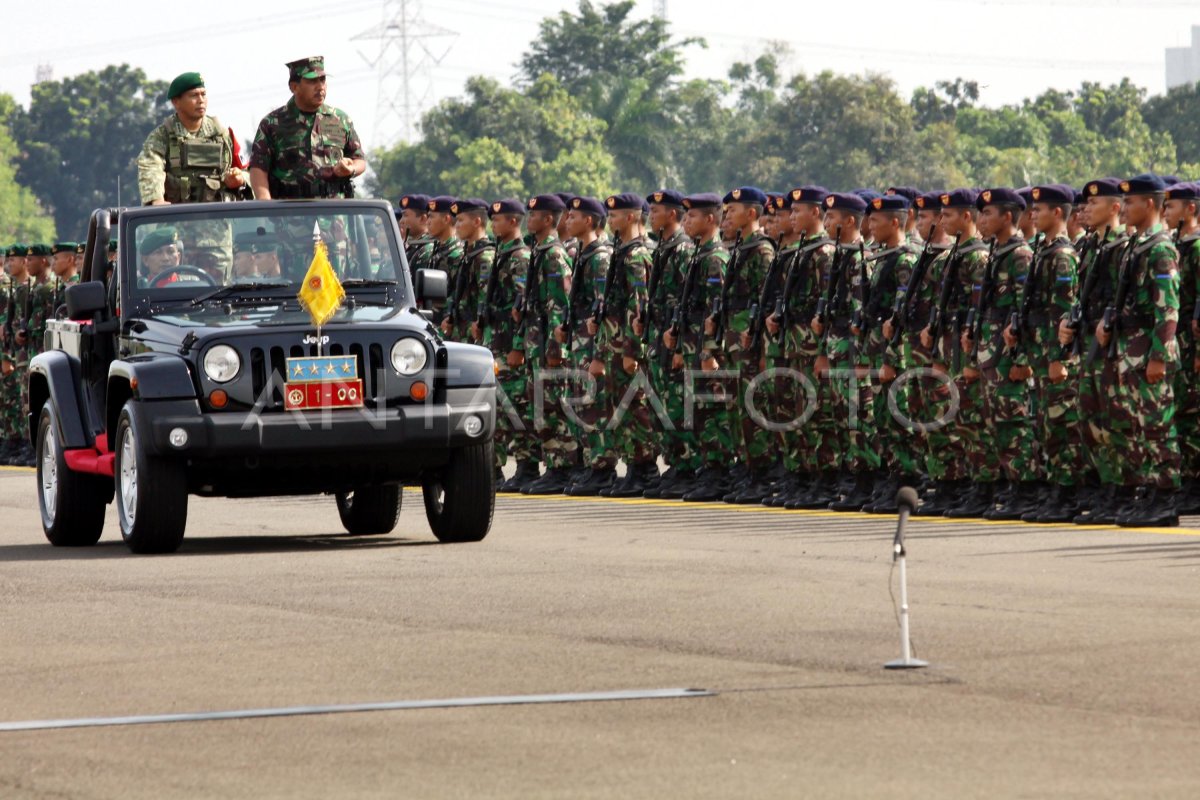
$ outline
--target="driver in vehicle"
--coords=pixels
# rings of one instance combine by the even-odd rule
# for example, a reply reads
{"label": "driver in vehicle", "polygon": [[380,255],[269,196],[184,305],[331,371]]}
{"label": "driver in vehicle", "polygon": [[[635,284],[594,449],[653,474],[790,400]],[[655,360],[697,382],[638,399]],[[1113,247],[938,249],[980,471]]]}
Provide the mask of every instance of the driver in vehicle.
{"label": "driver in vehicle", "polygon": [[178,273],[169,273],[160,284],[156,276],[181,265],[181,254],[178,232],[173,228],[167,227],[153,231],[146,236],[139,245],[138,250],[141,260],[141,265],[139,271],[142,285],[154,287],[177,281]]}

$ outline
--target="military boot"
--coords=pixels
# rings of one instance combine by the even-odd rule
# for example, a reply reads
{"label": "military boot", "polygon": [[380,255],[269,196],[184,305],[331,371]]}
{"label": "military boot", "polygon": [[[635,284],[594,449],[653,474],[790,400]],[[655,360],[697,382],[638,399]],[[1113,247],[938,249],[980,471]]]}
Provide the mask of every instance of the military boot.
{"label": "military boot", "polygon": [[27,443],[23,443],[19,454],[14,461],[16,466],[31,467],[35,466],[36,460],[35,452],[31,444]]}
{"label": "military boot", "polygon": [[880,514],[892,514],[897,513],[899,509],[896,500],[897,493],[902,485],[912,486],[915,481],[911,476],[888,475],[886,479],[880,482],[868,503],[862,509],[865,513]]}
{"label": "military boot", "polygon": [[1189,479],[1184,481],[1180,490],[1176,495],[1176,509],[1179,515],[1192,515],[1200,513],[1200,482],[1196,479]]}
{"label": "military boot", "polygon": [[540,462],[530,459],[518,461],[516,469],[512,477],[502,483],[496,491],[504,493],[520,493],[540,477]]}
{"label": "military boot", "polygon": [[0,441],[0,465],[9,465],[11,460],[16,452],[13,447],[11,440],[4,440]]}
{"label": "military boot", "polygon": [[870,500],[874,492],[876,480],[874,472],[861,472],[856,475],[854,483],[849,492],[845,493],[840,499],[832,502],[828,505],[829,510],[844,512],[861,510],[866,503]]}
{"label": "military boot", "polygon": [[570,472],[568,468],[562,467],[550,468],[542,476],[531,482],[522,489],[521,493],[527,495],[546,495],[561,494],[570,484]]}
{"label": "military boot", "polygon": [[783,507],[788,497],[795,493],[802,484],[802,477],[795,473],[789,473],[775,482],[771,488],[771,493],[762,500],[763,506],[776,507]]}
{"label": "military boot", "polygon": [[668,482],[665,475],[657,490],[648,490],[645,496],[666,499],[681,499],[696,487],[697,474],[691,470],[677,469],[674,474],[673,478]]}
{"label": "military boot", "polygon": [[660,477],[660,478],[652,487],[648,487],[643,493],[643,497],[650,498],[657,498],[661,497],[661,491],[665,488],[670,488],[678,478],[680,471],[675,467],[671,465]]}
{"label": "military boot", "polygon": [[1028,481],[1019,483],[1011,487],[1008,493],[982,515],[984,519],[999,521],[1021,521],[1022,515],[1036,509],[1040,502],[1040,496],[1036,482]]}
{"label": "military boot", "polygon": [[737,504],[760,504],[765,497],[770,493],[772,484],[766,472],[752,472],[749,481],[730,501],[727,494],[725,501]]}
{"label": "military boot", "polygon": [[1076,487],[1059,485],[1056,492],[1052,497],[1037,513],[1035,521],[1041,523],[1053,523],[1072,522],[1082,509],[1077,499],[1078,495]]}
{"label": "military boot", "polygon": [[573,483],[564,490],[564,494],[571,496],[598,496],[601,490],[612,486],[616,479],[616,472],[615,467],[599,467],[591,469],[587,477],[582,481]]}
{"label": "military boot", "polygon": [[831,502],[839,499],[836,489],[837,485],[837,472],[831,471],[823,471],[810,482],[810,488],[806,491],[802,491],[786,501],[784,507],[789,510],[810,509],[826,509]]}
{"label": "military boot", "polygon": [[730,473],[729,489],[722,498],[724,502],[732,504],[737,502],[737,497],[744,489],[748,488],[753,480],[753,476],[748,469],[741,470],[736,466]]}
{"label": "military boot", "polygon": [[1137,497],[1120,512],[1116,515],[1116,525],[1123,527],[1173,527],[1179,524],[1178,514],[1170,500],[1169,495],[1158,490],[1154,487],[1142,487]]}
{"label": "military boot", "polygon": [[714,465],[706,465],[697,475],[693,488],[681,498],[687,502],[711,502],[722,499],[728,491],[729,483],[729,477],[723,469]]}
{"label": "military boot", "polygon": [[961,498],[966,487],[964,481],[954,481],[940,480],[933,483],[932,490],[932,498],[925,500],[914,513],[918,516],[944,516],[947,509],[956,504]]}
{"label": "military boot", "polygon": [[616,498],[642,497],[647,490],[653,486],[657,487],[659,480],[658,466],[653,462],[642,462],[644,463],[628,465],[626,476],[620,481],[615,483],[610,487],[600,491],[601,496]]}

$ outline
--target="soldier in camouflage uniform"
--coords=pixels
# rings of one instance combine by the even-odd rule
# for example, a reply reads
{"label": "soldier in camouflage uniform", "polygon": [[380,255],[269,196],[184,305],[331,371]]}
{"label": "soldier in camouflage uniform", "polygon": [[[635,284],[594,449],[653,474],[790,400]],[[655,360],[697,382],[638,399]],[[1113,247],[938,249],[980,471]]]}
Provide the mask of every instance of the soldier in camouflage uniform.
{"label": "soldier in camouflage uniform", "polygon": [[[578,444],[583,470],[571,476],[560,491],[573,492],[577,484],[583,484],[579,490],[593,495],[615,483],[616,454],[606,452],[604,425],[610,417],[610,396],[608,382],[603,375],[593,374],[591,366],[601,353],[596,342],[597,329],[589,325],[601,300],[613,251],[612,243],[600,236],[607,219],[607,208],[592,197],[573,197],[568,204],[566,228],[569,236],[577,241],[579,249],[571,269],[567,302],[561,329],[555,332],[555,339],[563,347],[569,367],[576,371],[571,402],[578,402],[573,408],[570,429]],[[544,481],[546,491],[552,490],[562,476],[552,476]]]}
{"label": "soldier in camouflage uniform", "polygon": [[524,290],[520,298],[519,325],[513,348],[524,353],[530,407],[533,418],[533,429],[540,441],[541,455],[548,468],[546,474],[523,489],[526,494],[556,493],[564,487],[552,491],[548,484],[563,482],[579,463],[579,449],[561,409],[565,382],[553,375],[565,367],[562,346],[551,333],[562,321],[566,303],[565,285],[571,266],[556,234],[558,219],[564,209],[562,202],[554,195],[538,195],[528,201],[527,231],[534,237]]}
{"label": "soldier in camouflage uniform", "polygon": [[[459,265],[463,254],[462,244],[455,234],[455,212],[452,210],[456,203],[456,199],[450,196],[439,196],[431,199],[429,203],[429,231],[434,244],[429,267],[446,273],[449,287],[454,287]],[[434,313],[434,323],[440,325],[444,312],[444,307],[438,307]]]}
{"label": "soldier in camouflage uniform", "polygon": [[352,197],[354,192],[352,180],[366,171],[365,152],[352,122],[345,112],[326,104],[326,80],[323,56],[289,62],[289,88],[293,95],[286,105],[271,112],[261,121],[253,144],[250,162],[250,177],[255,199]]}
{"label": "soldier in camouflage uniform", "polygon": [[1025,201],[1011,188],[984,189],[977,201],[979,234],[994,242],[984,280],[975,299],[975,327],[964,334],[962,345],[965,352],[971,355],[983,384],[985,427],[990,433],[990,446],[994,449],[1006,487],[996,498],[994,506],[983,513],[984,518],[1012,520],[1033,509],[1040,498],[1037,491],[1039,474],[1033,431],[1028,418],[1029,388],[1026,376],[1027,360],[1019,351],[1006,346],[1003,333],[1014,313],[1018,312],[1022,293],[1034,253],[1015,226],[1026,206]]}
{"label": "soldier in camouflage uniform", "polygon": [[169,86],[168,96],[176,112],[148,135],[138,159],[138,186],[142,204],[150,205],[171,203],[212,202],[242,199],[248,195],[249,174],[235,162],[235,140],[231,129],[225,128],[215,117],[207,116],[207,96],[203,79],[199,73],[190,72],[177,76]]}
{"label": "soldier in camouflage uniform", "polygon": [[514,310],[519,298],[524,296],[531,250],[523,243],[521,226],[525,216],[525,205],[518,199],[493,201],[488,210],[496,242],[495,258],[485,273],[481,268],[478,278],[480,289],[479,302],[483,320],[472,323],[472,335],[489,348],[499,369],[497,376],[498,392],[496,448],[498,463],[504,463],[510,455],[516,462],[516,472],[497,489],[507,493],[518,493],[539,478],[540,444],[534,430],[524,350],[516,345],[518,323]]}
{"label": "soldier in camouflage uniform", "polygon": [[429,234],[429,204],[433,198],[422,194],[407,194],[400,197],[397,215],[398,223],[404,239],[405,252],[411,278],[415,279],[416,271],[431,267],[435,241]]}
{"label": "soldier in camouflage uniform", "polygon": [[1080,510],[1078,486],[1083,470],[1082,446],[1077,385],[1072,373],[1076,371],[1078,358],[1058,342],[1059,323],[1069,315],[1078,295],[1078,255],[1066,234],[1066,224],[1074,199],[1074,190],[1064,185],[1035,186],[1032,191],[1034,223],[1043,243],[1036,251],[1023,292],[1022,307],[1029,312],[1020,314],[1018,327],[1009,326],[1005,335],[1010,347],[1020,346],[1027,351],[1037,397],[1037,417],[1034,424],[1042,455],[1041,464],[1045,479],[1052,487],[1052,495],[1040,506],[1021,515],[1024,521],[1060,522],[1073,520]]}
{"label": "soldier in camouflage uniform", "polygon": [[750,412],[746,402],[762,368],[760,357],[751,352],[751,308],[759,299],[775,256],[775,245],[760,229],[760,219],[764,213],[767,200],[765,193],[754,187],[740,187],[729,192],[724,199],[727,220],[735,236],[735,244],[726,271],[719,310],[711,326],[724,353],[723,367],[739,373],[734,435],[736,439],[738,460],[746,469],[745,477],[725,495],[724,500],[730,503],[760,503],[770,491],[771,481],[768,474],[776,460],[777,452],[772,432],[760,423],[761,417]]}
{"label": "soldier in camouflage uniform", "polygon": [[769,354],[778,358],[776,364],[793,372],[784,401],[795,424],[782,432],[783,466],[795,478],[763,502],[776,507],[799,508],[825,507],[836,498],[832,495],[837,471],[822,472],[820,449],[823,431],[833,429],[832,402],[829,381],[819,380],[815,373],[819,339],[810,326],[831,270],[836,244],[827,236],[823,223],[825,198],[829,193],[823,186],[805,185],[789,191],[783,202],[789,216],[790,229],[797,238],[793,246],[784,245],[781,251],[783,287],[779,301],[766,320]]}
{"label": "soldier in camouflage uniform", "polygon": [[1111,318],[1096,325],[1096,337],[1103,348],[1115,339],[1114,354],[1118,380],[1110,398],[1112,444],[1115,451],[1123,454],[1122,476],[1125,486],[1136,488],[1136,496],[1116,515],[1116,523],[1123,526],[1174,525],[1179,517],[1171,502],[1178,475],[1179,453],[1175,432],[1174,399],[1170,371],[1178,365],[1179,351],[1176,336],[1179,313],[1178,251],[1159,220],[1166,185],[1158,175],[1141,175],[1122,182],[1125,219],[1135,232],[1120,266]]}
{"label": "soldier in camouflage uniform", "polygon": [[1121,221],[1122,197],[1119,179],[1105,178],[1088,182],[1084,187],[1086,222],[1092,232],[1081,254],[1079,281],[1081,288],[1077,323],[1066,320],[1060,324],[1059,341],[1065,347],[1070,347],[1079,358],[1079,400],[1085,469],[1093,476],[1097,486],[1090,503],[1074,520],[1079,524],[1113,524],[1119,507],[1132,498],[1132,492],[1121,485],[1120,455],[1112,449],[1108,396],[1117,383],[1115,364],[1110,364],[1099,351],[1091,330],[1103,317],[1105,308],[1112,302],[1119,262],[1129,240]]}
{"label": "soldier in camouflage uniform", "polygon": [[5,248],[5,268],[0,275],[0,464],[7,465],[20,447],[11,416],[12,411],[20,402],[15,376],[15,361],[10,349],[13,334],[10,328],[10,320],[14,315],[15,291],[23,275],[23,261],[20,268],[20,278],[14,278],[9,272],[18,261],[14,254],[18,246],[14,244]]}
{"label": "soldier in camouflage uniform", "polygon": [[1200,278],[1200,224],[1196,218],[1200,204],[1200,185],[1193,183],[1178,183],[1166,189],[1163,219],[1167,228],[1176,232],[1176,246],[1179,251],[1180,296],[1180,321],[1176,332],[1180,355],[1179,368],[1174,377],[1177,434],[1180,452],[1180,477],[1183,484],[1175,502],[1180,515],[1200,512],[1200,356],[1197,352],[1197,342],[1200,326],[1200,295],[1197,289]]}
{"label": "soldier in camouflage uniform", "polygon": [[870,282],[863,313],[859,315],[863,327],[852,326],[851,333],[864,343],[871,371],[872,411],[881,466],[886,474],[861,509],[871,513],[894,513],[897,509],[895,498],[901,485],[916,485],[924,454],[917,451],[911,434],[911,426],[889,408],[893,404],[902,409],[907,406],[904,396],[908,388],[906,384],[894,385],[898,374],[888,361],[889,339],[884,335],[883,322],[895,316],[898,299],[903,300],[903,288],[908,285],[919,257],[919,249],[909,241],[904,228],[909,215],[909,201],[903,195],[893,194],[875,198],[869,202],[869,223],[871,238],[878,247],[866,258]]}
{"label": "soldier in camouflage uniform", "polygon": [[663,458],[667,468],[658,486],[646,488],[645,497],[681,498],[693,488],[695,476],[702,466],[702,458],[695,428],[685,424],[684,383],[671,367],[673,352],[663,341],[663,334],[670,328],[675,310],[679,304],[684,280],[696,246],[681,228],[685,213],[683,194],[664,189],[652,193],[645,199],[650,206],[649,225],[657,237],[647,289],[646,313],[633,321],[634,332],[647,344],[646,365],[653,390],[664,405],[669,425],[657,414],[655,431],[662,443]]}
{"label": "soldier in camouflage uniform", "polygon": [[732,434],[734,393],[737,388],[717,379],[719,349],[715,337],[707,328],[721,296],[723,277],[730,257],[721,240],[721,199],[718,195],[702,193],[684,197],[683,204],[686,211],[683,223],[684,233],[695,243],[695,250],[684,272],[670,328],[663,333],[662,342],[671,353],[671,380],[682,384],[684,393],[684,427],[688,425],[687,408],[692,407],[691,427],[696,433],[702,464],[694,482],[681,499],[691,502],[707,502],[721,499],[729,490],[729,468],[735,453]]}
{"label": "soldier in camouflage uniform", "polygon": [[[648,208],[640,194],[625,193],[607,197],[608,223],[616,244],[607,274],[599,312],[589,324],[596,337],[596,352],[591,371],[600,370],[608,385],[611,413],[605,421],[604,438],[605,450],[625,461],[627,474],[610,488],[600,488],[600,496],[641,497],[647,489],[657,488],[660,478],[657,464],[658,448],[653,432],[652,413],[646,390],[653,391],[648,370],[644,369],[645,347],[633,324],[647,302],[647,282],[652,259],[644,238],[644,218]],[[661,404],[661,397],[653,398]]]}
{"label": "soldier in camouflage uniform", "polygon": [[866,244],[861,235],[861,223],[868,205],[854,193],[832,193],[825,198],[825,228],[836,243],[835,257],[822,301],[821,313],[814,317],[810,327],[820,339],[815,370],[819,379],[830,382],[833,425],[823,433],[826,439],[820,446],[821,453],[834,453],[835,463],[821,463],[822,471],[842,471],[851,477],[853,484],[828,506],[833,510],[858,510],[871,499],[880,462],[873,412],[874,395],[868,378],[869,362],[860,338],[851,329],[864,311],[864,290],[869,284],[868,266],[865,260]]}
{"label": "soldier in camouflage uniform", "polygon": [[[487,307],[479,304],[485,300],[485,285],[495,257],[496,246],[487,236],[488,204],[481,199],[472,198],[455,201],[450,208],[455,217],[454,232],[462,252],[449,285],[450,291],[441,325],[442,332],[452,340],[482,344],[481,334]],[[477,331],[472,330],[477,323]]]}

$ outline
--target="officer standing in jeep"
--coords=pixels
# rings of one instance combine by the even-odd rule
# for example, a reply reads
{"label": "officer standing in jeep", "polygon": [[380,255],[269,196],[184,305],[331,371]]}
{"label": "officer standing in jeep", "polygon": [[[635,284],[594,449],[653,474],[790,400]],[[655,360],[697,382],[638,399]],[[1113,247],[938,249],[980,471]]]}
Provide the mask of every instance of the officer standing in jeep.
{"label": "officer standing in jeep", "polygon": [[176,77],[169,86],[168,96],[176,112],[148,135],[137,161],[139,190],[143,205],[177,203],[225,201],[245,198],[249,175],[234,163],[234,146],[231,132],[215,118],[207,115],[207,95],[203,78],[198,72],[187,72]]}
{"label": "officer standing in jeep", "polygon": [[352,122],[345,112],[325,104],[326,76],[323,57],[317,56],[289,62],[289,88],[293,95],[286,105],[271,112],[261,121],[253,144],[250,165],[250,179],[255,199],[326,198],[353,198],[353,179],[366,171],[365,154]]}

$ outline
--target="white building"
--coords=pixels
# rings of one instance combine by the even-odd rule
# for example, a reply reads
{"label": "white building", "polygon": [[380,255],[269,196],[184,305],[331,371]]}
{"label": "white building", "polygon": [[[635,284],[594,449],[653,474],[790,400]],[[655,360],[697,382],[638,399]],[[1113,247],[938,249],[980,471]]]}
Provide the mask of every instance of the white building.
{"label": "white building", "polygon": [[1166,86],[1168,90],[1177,86],[1190,84],[1200,81],[1200,25],[1194,25],[1191,29],[1192,37],[1190,47],[1166,48]]}

